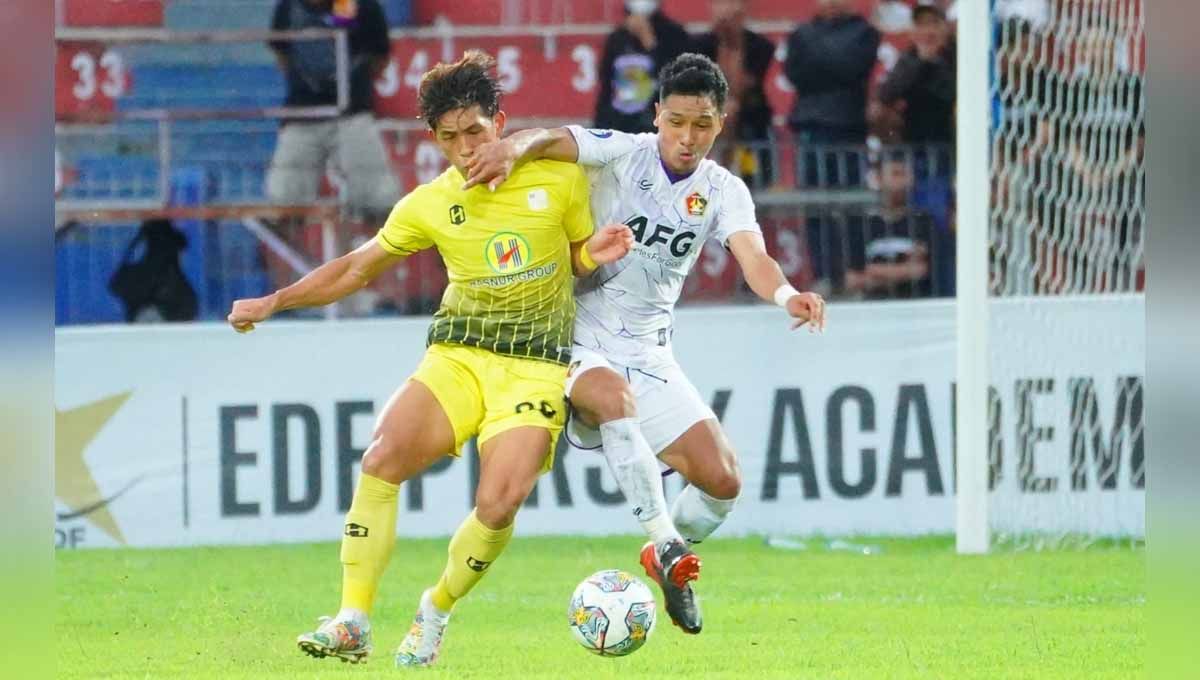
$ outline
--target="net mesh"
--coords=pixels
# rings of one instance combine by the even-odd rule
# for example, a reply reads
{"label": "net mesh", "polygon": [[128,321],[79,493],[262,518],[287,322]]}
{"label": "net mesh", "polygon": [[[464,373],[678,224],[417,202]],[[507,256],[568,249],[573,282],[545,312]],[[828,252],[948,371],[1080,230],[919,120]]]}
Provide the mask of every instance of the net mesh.
{"label": "net mesh", "polygon": [[993,388],[989,398],[990,523],[996,543],[1038,547],[1109,537],[1144,536],[1144,452],[1142,430],[1142,380],[1145,360],[1143,299],[1145,214],[1144,128],[1144,20],[1142,0],[993,0],[991,14],[993,28],[991,157],[989,366]]}
{"label": "net mesh", "polygon": [[996,199],[992,208],[991,237],[995,258],[990,288],[997,295],[1044,295],[1128,292],[1141,290],[1143,266],[1144,167],[1143,162],[1144,117],[1143,86],[1145,41],[1140,0],[1061,0],[1022,15],[1011,9],[1016,3],[997,2],[994,12],[997,34],[993,96],[1000,114],[995,128],[992,174]]}

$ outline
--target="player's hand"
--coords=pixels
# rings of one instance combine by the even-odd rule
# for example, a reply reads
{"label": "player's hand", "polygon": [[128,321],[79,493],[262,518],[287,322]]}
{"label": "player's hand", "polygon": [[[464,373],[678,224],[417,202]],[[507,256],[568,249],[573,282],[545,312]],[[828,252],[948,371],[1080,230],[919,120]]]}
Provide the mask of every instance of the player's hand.
{"label": "player's hand", "polygon": [[790,297],[787,301],[786,311],[796,320],[791,327],[793,331],[805,324],[809,324],[810,332],[823,332],[825,327],[825,302],[821,296],[810,292],[806,292]]}
{"label": "player's hand", "polygon": [[464,191],[476,185],[486,185],[490,191],[493,191],[510,176],[518,156],[515,146],[509,139],[502,139],[497,141],[485,143],[476,148],[466,165],[467,173],[467,180],[462,187]]}
{"label": "player's hand", "polygon": [[275,296],[267,296],[256,298],[236,300],[233,304],[231,312],[227,318],[231,326],[240,333],[245,333],[253,330],[257,322],[263,321],[270,317],[275,311]]}
{"label": "player's hand", "polygon": [[631,251],[635,242],[634,236],[630,228],[623,224],[611,224],[598,229],[584,245],[593,261],[598,265],[603,265],[618,261]]}

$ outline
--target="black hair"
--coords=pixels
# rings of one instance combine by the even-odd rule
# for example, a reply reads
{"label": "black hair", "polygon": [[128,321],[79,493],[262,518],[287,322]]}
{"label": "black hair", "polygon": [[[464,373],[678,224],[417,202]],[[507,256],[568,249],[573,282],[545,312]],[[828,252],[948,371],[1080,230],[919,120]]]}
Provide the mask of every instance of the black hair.
{"label": "black hair", "polygon": [[665,100],[669,95],[707,96],[712,100],[718,110],[722,110],[728,95],[728,84],[719,66],[708,57],[697,53],[683,53],[663,67],[659,74],[660,102]]}
{"label": "black hair", "polygon": [[437,121],[447,112],[478,105],[486,116],[494,116],[499,110],[502,91],[498,79],[493,72],[496,62],[494,58],[480,50],[469,50],[456,62],[449,64],[439,63],[423,75],[418,90],[418,106],[420,114],[431,130],[436,130]]}

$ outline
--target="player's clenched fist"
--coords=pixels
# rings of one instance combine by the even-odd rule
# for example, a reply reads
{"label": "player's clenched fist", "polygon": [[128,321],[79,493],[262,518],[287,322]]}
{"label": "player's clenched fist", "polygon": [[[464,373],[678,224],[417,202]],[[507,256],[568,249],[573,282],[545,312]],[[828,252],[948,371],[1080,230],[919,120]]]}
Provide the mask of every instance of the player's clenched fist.
{"label": "player's clenched fist", "polygon": [[586,247],[591,258],[597,265],[603,265],[618,261],[631,251],[635,242],[634,236],[630,228],[623,224],[611,224],[597,229],[587,242]]}
{"label": "player's clenched fist", "polygon": [[231,326],[240,333],[248,332],[254,329],[255,323],[263,321],[270,317],[275,312],[275,300],[274,296],[238,300],[233,303],[231,313],[226,317]]}

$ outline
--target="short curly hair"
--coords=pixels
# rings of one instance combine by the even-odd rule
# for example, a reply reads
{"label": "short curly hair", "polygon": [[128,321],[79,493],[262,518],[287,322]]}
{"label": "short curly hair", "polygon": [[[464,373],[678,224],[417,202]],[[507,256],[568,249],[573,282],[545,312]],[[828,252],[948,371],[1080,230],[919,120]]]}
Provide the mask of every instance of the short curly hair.
{"label": "short curly hair", "polygon": [[726,79],[718,65],[706,56],[695,53],[683,53],[664,66],[659,75],[660,93],[660,101],[664,101],[669,95],[707,96],[712,100],[718,110],[722,110],[727,99],[729,87]]}
{"label": "short curly hair", "polygon": [[439,63],[423,75],[418,90],[418,105],[420,116],[432,130],[436,130],[438,120],[447,112],[478,105],[486,116],[494,116],[499,110],[502,91],[499,81],[494,72],[497,60],[480,50],[468,50],[458,61],[449,64]]}

